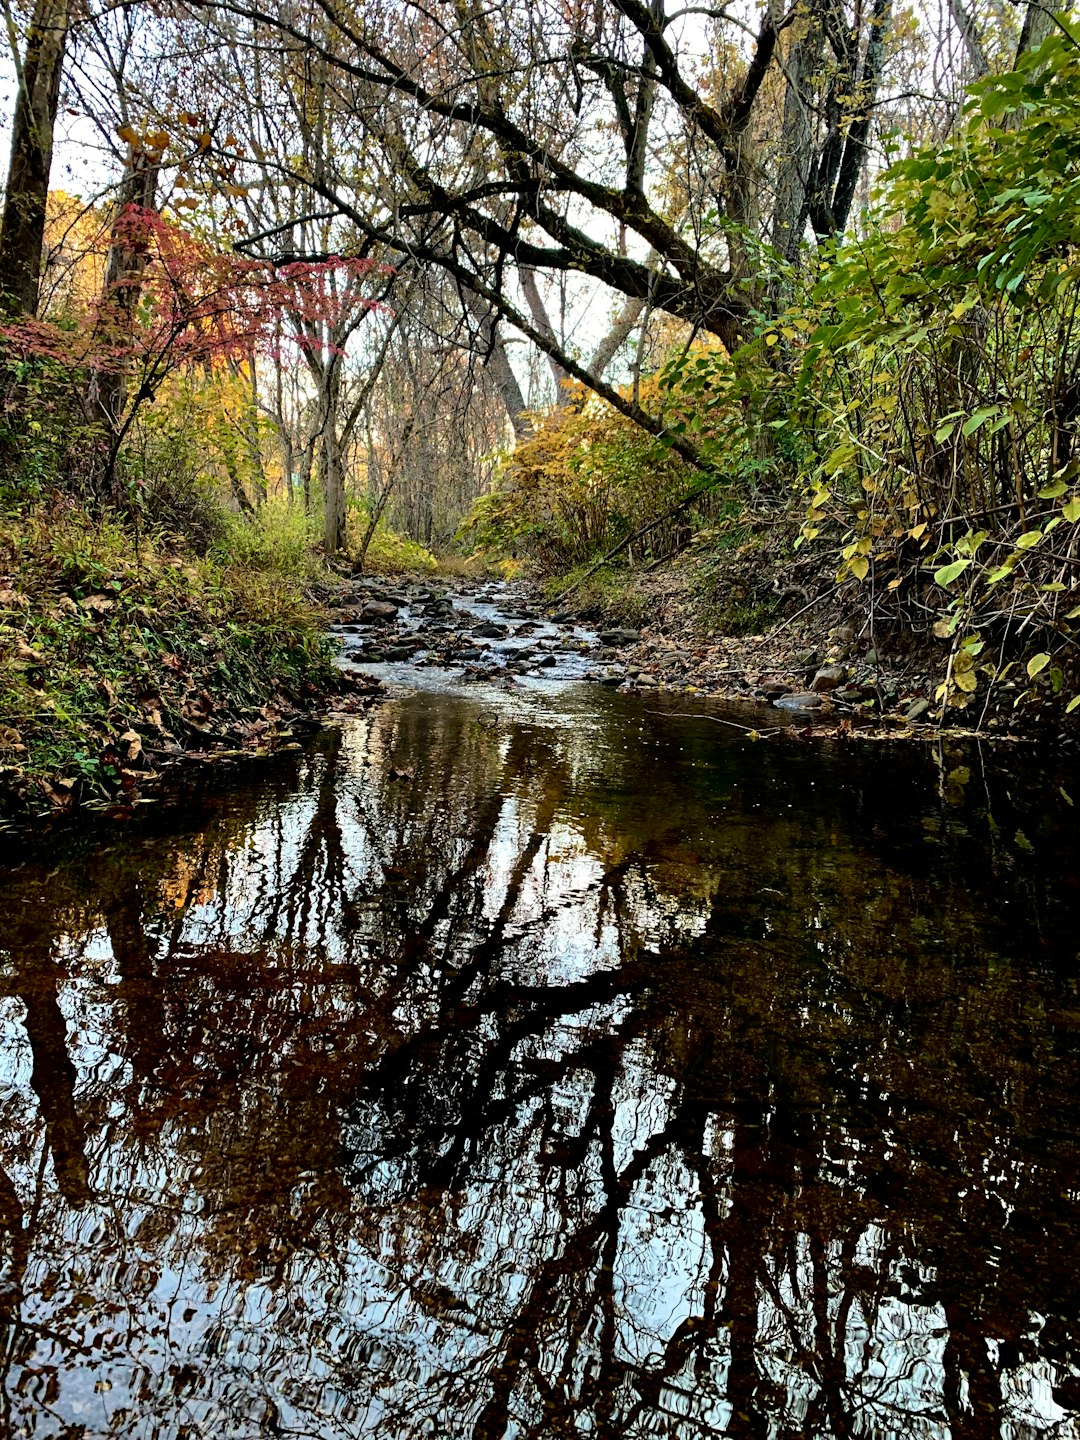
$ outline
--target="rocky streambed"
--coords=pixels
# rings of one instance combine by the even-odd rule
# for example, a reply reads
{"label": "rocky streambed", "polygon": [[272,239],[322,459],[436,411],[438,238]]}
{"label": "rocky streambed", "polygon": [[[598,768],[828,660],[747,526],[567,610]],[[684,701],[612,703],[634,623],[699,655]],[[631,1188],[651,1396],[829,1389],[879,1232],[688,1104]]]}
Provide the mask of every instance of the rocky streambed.
{"label": "rocky streambed", "polygon": [[337,618],[333,629],[342,642],[343,665],[381,680],[438,689],[447,684],[493,684],[508,688],[557,683],[594,683],[618,689],[675,692],[762,704],[812,722],[856,716],[910,727],[928,718],[931,704],[920,682],[887,673],[871,651],[852,663],[835,658],[844,638],[822,650],[792,647],[780,656],[765,654],[757,640],[679,638],[650,627],[613,626],[593,628],[570,611],[553,610],[528,586],[495,581],[460,581],[450,585],[424,580],[377,581],[356,579],[336,598]]}

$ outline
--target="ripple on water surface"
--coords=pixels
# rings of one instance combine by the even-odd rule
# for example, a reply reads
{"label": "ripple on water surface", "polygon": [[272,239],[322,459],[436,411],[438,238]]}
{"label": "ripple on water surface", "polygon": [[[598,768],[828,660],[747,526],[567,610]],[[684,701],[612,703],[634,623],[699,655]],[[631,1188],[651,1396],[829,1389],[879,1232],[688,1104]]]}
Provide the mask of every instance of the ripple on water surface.
{"label": "ripple on water surface", "polygon": [[783,740],[767,744],[667,703],[577,686],[552,696],[411,693],[328,731],[257,778],[213,782],[186,807],[121,828],[71,828],[38,853],[15,856],[0,889],[3,996],[0,1185],[3,1434],[174,1437],[621,1437],[1070,1437],[1080,1434],[1080,993],[1080,878],[1067,798],[1033,765],[1004,774],[974,752],[934,755]]}

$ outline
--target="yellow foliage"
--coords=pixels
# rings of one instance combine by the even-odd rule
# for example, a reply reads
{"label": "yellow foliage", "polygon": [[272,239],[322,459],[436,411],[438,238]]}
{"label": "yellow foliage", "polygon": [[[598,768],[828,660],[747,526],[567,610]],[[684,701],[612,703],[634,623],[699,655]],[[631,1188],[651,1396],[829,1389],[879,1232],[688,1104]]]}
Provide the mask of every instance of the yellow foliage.
{"label": "yellow foliage", "polygon": [[[574,564],[607,547],[664,510],[688,485],[688,468],[682,460],[613,407],[573,381],[567,385],[562,404],[534,415],[533,431],[508,458],[496,489],[479,502],[471,522],[481,542],[501,550],[524,550],[548,570]],[[656,379],[643,380],[639,396],[642,406],[658,410],[660,390]]]}
{"label": "yellow foliage", "polygon": [[75,322],[86,315],[100,295],[103,287],[108,244],[109,218],[101,209],[63,191],[49,192],[46,221],[42,286],[42,313],[50,319]]}

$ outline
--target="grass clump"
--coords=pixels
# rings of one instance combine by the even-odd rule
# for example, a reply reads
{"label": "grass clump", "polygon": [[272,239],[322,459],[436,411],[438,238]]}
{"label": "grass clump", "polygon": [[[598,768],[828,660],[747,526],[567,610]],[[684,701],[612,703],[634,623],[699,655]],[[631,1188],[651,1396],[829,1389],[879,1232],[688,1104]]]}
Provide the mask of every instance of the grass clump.
{"label": "grass clump", "polygon": [[640,626],[648,620],[653,604],[652,596],[642,587],[640,571],[624,566],[603,568],[591,574],[585,573],[590,567],[583,563],[574,570],[551,581],[544,589],[548,602],[558,604],[560,594],[567,593],[567,603],[576,613],[626,625]]}
{"label": "grass clump", "polygon": [[268,500],[252,515],[225,513],[221,536],[209,552],[212,560],[235,569],[290,578],[301,582],[317,579],[323,571],[316,547],[319,536],[317,520],[300,506],[283,500]]}

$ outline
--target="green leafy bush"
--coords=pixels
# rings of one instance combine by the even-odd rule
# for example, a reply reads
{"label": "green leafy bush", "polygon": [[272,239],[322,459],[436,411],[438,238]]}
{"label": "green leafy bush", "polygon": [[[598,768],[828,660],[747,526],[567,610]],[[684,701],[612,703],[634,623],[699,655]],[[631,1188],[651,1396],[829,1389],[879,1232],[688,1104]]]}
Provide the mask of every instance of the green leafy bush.
{"label": "green leafy bush", "polygon": [[1020,59],[1015,72],[989,77],[973,88],[963,126],[951,142],[896,162],[888,172],[869,238],[843,246],[818,285],[816,327],[799,311],[772,328],[774,338],[786,329],[805,350],[795,400],[813,462],[805,537],[841,536],[839,581],[865,585],[880,620],[893,619],[949,642],[939,698],[963,707],[985,684],[1012,676],[1023,694],[1071,686],[1073,621],[1077,618],[1080,508],[1080,48],[1064,29]]}

